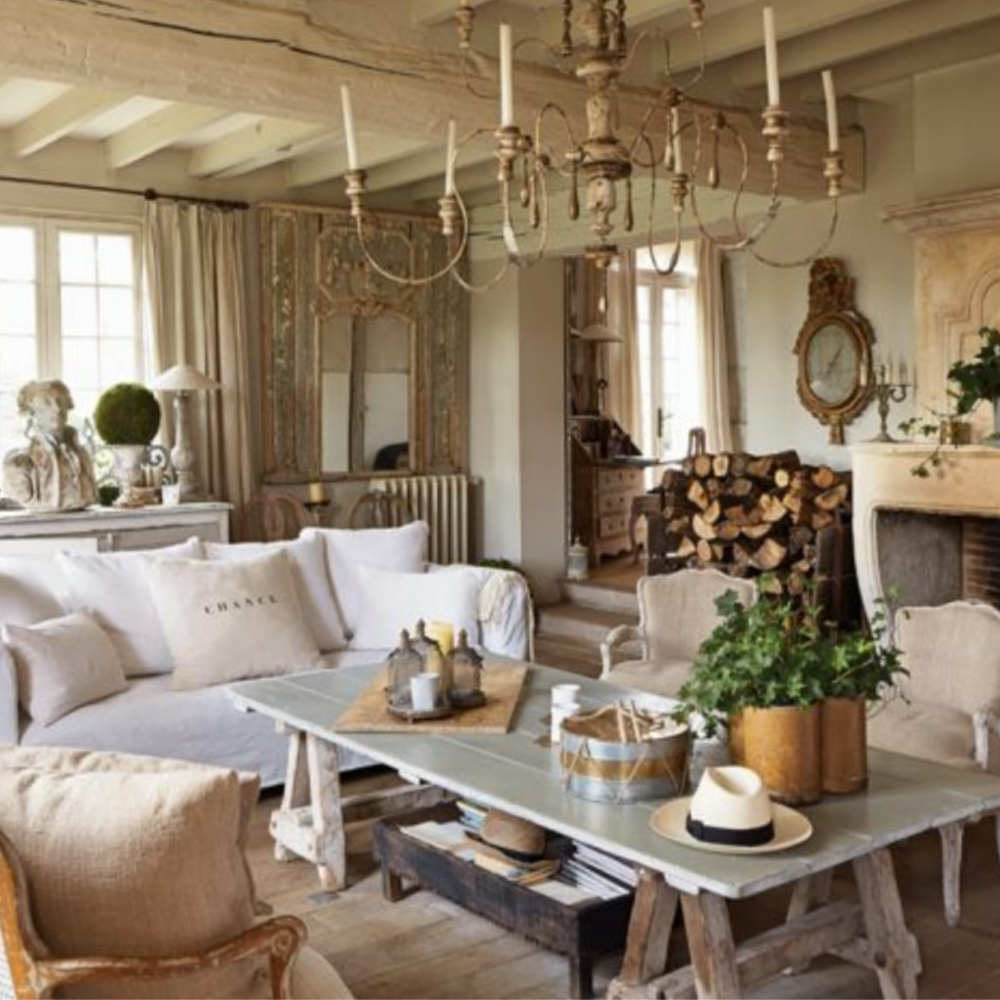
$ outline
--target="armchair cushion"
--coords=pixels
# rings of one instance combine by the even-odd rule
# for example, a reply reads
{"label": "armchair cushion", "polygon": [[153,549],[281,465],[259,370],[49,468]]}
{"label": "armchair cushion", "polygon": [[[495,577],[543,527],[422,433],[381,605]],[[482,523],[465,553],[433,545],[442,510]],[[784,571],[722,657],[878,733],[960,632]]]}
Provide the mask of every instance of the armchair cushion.
{"label": "armchair cushion", "polygon": [[911,699],[894,698],[872,714],[867,722],[868,742],[872,746],[953,766],[967,768],[976,768],[975,751],[975,738],[972,716],[949,706]]}
{"label": "armchair cushion", "polygon": [[353,996],[341,977],[329,962],[313,949],[307,946],[301,949],[292,968],[291,981],[291,995],[294,1000],[350,1000]]}
{"label": "armchair cushion", "polygon": [[653,694],[667,697],[676,698],[680,688],[689,675],[691,668],[691,660],[664,659],[660,660],[624,661],[613,666],[611,670],[602,676],[602,680],[625,687],[633,688]]}
{"label": "armchair cushion", "polygon": [[[250,928],[254,922],[253,890],[242,850],[246,797],[237,773],[174,761],[65,750],[2,748],[0,752],[0,828],[16,849],[29,880],[33,921],[43,941],[60,957],[104,955],[160,957],[198,953]],[[73,989],[74,995],[109,997],[248,997],[260,992],[261,963],[250,961],[169,981],[105,983]]]}

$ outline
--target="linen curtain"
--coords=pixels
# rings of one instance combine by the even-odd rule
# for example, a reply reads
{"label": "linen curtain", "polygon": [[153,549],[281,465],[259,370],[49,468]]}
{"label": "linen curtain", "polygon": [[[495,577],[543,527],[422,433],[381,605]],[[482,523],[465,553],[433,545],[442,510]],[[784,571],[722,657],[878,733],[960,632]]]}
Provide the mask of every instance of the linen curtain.
{"label": "linen curtain", "polygon": [[610,328],[621,335],[622,343],[601,345],[608,352],[609,372],[609,407],[634,442],[641,447],[643,438],[641,411],[638,336],[636,309],[636,264],[634,251],[623,249],[608,275],[608,319]]}
{"label": "linen curtain", "polygon": [[[221,384],[221,391],[193,393],[189,403],[198,466],[197,473],[202,490],[241,509],[253,492],[249,406],[250,384],[245,276],[246,218],[242,210],[177,202],[149,201],[145,207],[144,254],[152,331],[152,372],[158,374],[176,363],[188,362]],[[162,437],[169,448],[172,426],[172,393],[167,397]]]}
{"label": "linen curtain", "polygon": [[703,238],[696,243],[697,277],[695,292],[695,309],[699,346],[698,363],[704,414],[707,450],[711,453],[732,450],[728,378],[729,373],[724,304],[724,291],[722,273],[723,254],[710,240]]}

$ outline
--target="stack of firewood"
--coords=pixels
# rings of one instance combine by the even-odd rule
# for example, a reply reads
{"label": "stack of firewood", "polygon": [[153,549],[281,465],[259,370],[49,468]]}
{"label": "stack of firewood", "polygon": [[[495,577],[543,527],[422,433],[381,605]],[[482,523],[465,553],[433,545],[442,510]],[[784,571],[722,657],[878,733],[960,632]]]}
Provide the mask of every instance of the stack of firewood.
{"label": "stack of firewood", "polygon": [[739,453],[703,454],[687,458],[679,467],[668,469],[662,477],[664,542],[671,561],[678,566],[717,567],[734,576],[747,576],[765,572],[777,573],[789,593],[801,593],[816,565],[819,533],[847,519],[850,513],[851,485],[850,472],[837,472],[828,467],[803,465],[794,450],[761,456]]}

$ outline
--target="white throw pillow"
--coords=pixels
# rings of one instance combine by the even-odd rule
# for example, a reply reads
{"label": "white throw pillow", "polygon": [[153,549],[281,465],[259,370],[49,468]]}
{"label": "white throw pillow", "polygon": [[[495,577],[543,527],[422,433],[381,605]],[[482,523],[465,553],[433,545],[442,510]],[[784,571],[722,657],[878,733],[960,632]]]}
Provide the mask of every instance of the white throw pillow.
{"label": "white throw pillow", "polygon": [[36,721],[46,726],[79,707],[124,690],[127,683],[116,649],[107,635],[93,619],[81,612],[28,626],[8,623],[3,630],[3,639],[15,662],[18,675],[18,694],[22,708]]}
{"label": "white throw pillow", "polygon": [[176,559],[156,561],[149,569],[153,597],[174,662],[173,688],[190,689],[241,679],[322,668],[322,657],[301,611],[289,555],[282,550],[251,559],[227,562],[214,562]]}
{"label": "white throw pillow", "polygon": [[320,650],[325,653],[346,648],[346,639],[327,570],[325,551],[322,540],[316,536],[287,542],[249,543],[231,545],[209,542],[203,542],[203,552],[208,561],[241,561],[281,550],[289,555],[297,592],[304,616]]}
{"label": "white throw pillow", "polygon": [[426,522],[418,521],[396,528],[355,530],[308,528],[302,530],[301,537],[320,536],[325,544],[328,570],[347,635],[352,636],[357,627],[363,608],[358,592],[358,566],[407,573],[424,573],[427,555],[429,531]]}
{"label": "white throw pillow", "polygon": [[202,547],[196,537],[181,544],[154,550],[114,553],[87,553],[67,551],[58,553],[58,560],[68,586],[70,610],[87,612],[105,629],[118,652],[125,674],[130,677],[166,673],[171,670],[171,656],[151,597],[147,569],[160,559],[178,557],[200,560]]}
{"label": "white throw pillow", "polygon": [[0,625],[5,624],[29,625],[61,616],[64,610],[53,589],[47,587],[38,577],[38,560],[27,560],[14,557],[2,557],[0,561]]}
{"label": "white throw pillow", "polygon": [[445,573],[397,573],[362,566],[357,569],[362,611],[351,645],[356,649],[389,650],[398,645],[401,630],[405,628],[412,634],[418,620],[447,622],[453,625],[456,643],[460,629],[466,630],[470,644],[479,644],[479,629],[477,617],[479,580],[474,570],[467,568],[454,568]]}

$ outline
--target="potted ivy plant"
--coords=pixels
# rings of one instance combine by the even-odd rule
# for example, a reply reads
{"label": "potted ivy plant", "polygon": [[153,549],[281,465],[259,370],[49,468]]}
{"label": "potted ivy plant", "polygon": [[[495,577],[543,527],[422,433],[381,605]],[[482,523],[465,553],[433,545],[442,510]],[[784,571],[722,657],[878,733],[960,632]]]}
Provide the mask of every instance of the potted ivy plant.
{"label": "potted ivy plant", "polygon": [[746,606],[730,591],[716,601],[722,621],[700,647],[689,678],[680,690],[678,716],[702,715],[705,729],[709,734],[722,725],[728,728],[733,759],[758,772],[773,798],[786,804],[801,805],[818,801],[821,796],[821,746],[819,705],[826,693],[823,687],[825,644],[819,606],[773,592],[767,575],[759,581],[759,598]]}
{"label": "potted ivy plant", "polygon": [[824,793],[848,794],[867,788],[867,731],[866,722],[869,705],[886,697],[894,689],[899,675],[906,673],[900,654],[891,637],[886,601],[879,599],[867,628],[848,632],[832,632],[824,642],[822,683],[825,694],[821,706],[822,789]]}
{"label": "potted ivy plant", "polygon": [[982,401],[988,401],[994,408],[994,433],[1000,430],[1000,364],[1000,329],[984,326],[979,329],[980,346],[973,359],[968,361],[960,360],[954,362],[948,370],[948,380],[957,384],[957,391],[952,394],[956,400],[956,407],[958,415],[967,415]]}
{"label": "potted ivy plant", "polygon": [[135,481],[142,458],[159,429],[161,417],[160,407],[153,393],[143,385],[136,383],[117,383],[104,391],[98,399],[94,414],[94,424],[104,443],[109,446],[115,455],[116,473],[122,491],[115,505],[132,506],[131,488]]}

